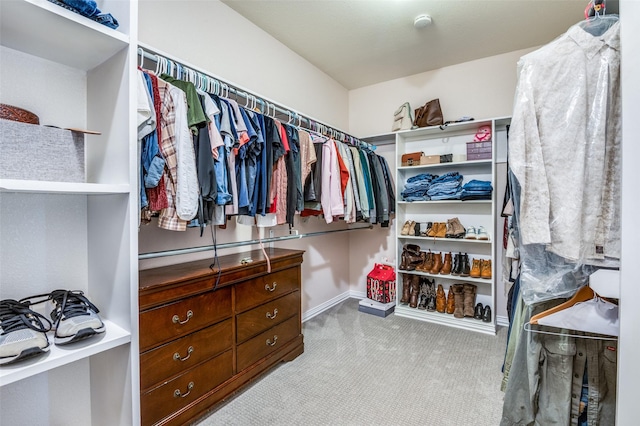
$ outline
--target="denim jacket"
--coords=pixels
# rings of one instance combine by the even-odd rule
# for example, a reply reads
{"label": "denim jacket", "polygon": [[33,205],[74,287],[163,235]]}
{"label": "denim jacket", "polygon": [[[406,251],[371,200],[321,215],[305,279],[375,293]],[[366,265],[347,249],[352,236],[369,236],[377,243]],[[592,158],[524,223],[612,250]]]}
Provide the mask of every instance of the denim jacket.
{"label": "denim jacket", "polygon": [[[584,372],[587,371],[588,381],[588,399],[587,414],[588,424],[603,426],[615,425],[617,341],[608,340],[595,340],[586,338],[550,335],[528,332],[521,332],[515,353],[506,389],[501,426],[530,425],[565,425],[578,426],[578,419],[580,412],[580,401]],[[548,304],[540,304],[545,306],[535,311],[540,312],[549,307]]]}

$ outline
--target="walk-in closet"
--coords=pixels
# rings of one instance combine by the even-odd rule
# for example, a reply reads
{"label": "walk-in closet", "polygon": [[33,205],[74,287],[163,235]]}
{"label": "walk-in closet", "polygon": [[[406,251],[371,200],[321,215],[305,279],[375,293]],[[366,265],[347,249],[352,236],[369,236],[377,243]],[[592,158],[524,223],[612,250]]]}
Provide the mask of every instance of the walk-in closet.
{"label": "walk-in closet", "polygon": [[640,94],[640,4],[632,0],[412,1],[78,0],[0,0],[0,424],[5,425],[437,425],[635,425],[639,311],[632,303],[640,295],[631,266],[640,254],[636,195]]}

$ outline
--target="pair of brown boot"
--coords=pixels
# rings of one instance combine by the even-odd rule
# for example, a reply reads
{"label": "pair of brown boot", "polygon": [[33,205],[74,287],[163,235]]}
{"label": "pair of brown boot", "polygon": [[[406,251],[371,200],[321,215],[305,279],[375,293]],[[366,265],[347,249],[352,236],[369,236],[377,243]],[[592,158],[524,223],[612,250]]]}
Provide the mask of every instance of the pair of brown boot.
{"label": "pair of brown boot", "polygon": [[472,265],[469,276],[475,278],[492,279],[492,260],[476,259],[472,259]]}
{"label": "pair of brown boot", "polygon": [[477,287],[472,284],[454,284],[449,288],[453,287],[454,303],[454,310],[453,314],[455,318],[469,317],[473,318],[475,313],[474,306]]}
{"label": "pair of brown boot", "polygon": [[412,308],[416,308],[418,304],[418,301],[420,293],[420,283],[418,275],[408,274],[402,274],[403,282],[403,290],[402,297],[400,301],[401,304],[408,304]]}
{"label": "pair of brown boot", "polygon": [[434,275],[436,274],[447,275],[451,273],[452,265],[452,253],[445,253],[443,258],[442,253],[433,253],[430,251],[425,254],[424,262],[420,265],[416,267],[416,270],[423,272],[429,273]]}

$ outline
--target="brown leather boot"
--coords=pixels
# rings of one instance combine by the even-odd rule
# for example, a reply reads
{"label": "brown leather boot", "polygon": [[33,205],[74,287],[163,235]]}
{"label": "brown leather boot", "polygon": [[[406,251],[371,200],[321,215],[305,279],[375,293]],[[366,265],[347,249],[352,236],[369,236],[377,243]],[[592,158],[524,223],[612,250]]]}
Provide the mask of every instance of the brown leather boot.
{"label": "brown leather boot", "polygon": [[472,265],[469,276],[473,278],[480,278],[481,274],[480,264],[480,260],[478,259],[473,259],[472,261]]}
{"label": "brown leather boot", "polygon": [[464,284],[453,284],[454,306],[454,310],[453,314],[455,318],[464,318]]}
{"label": "brown leather boot", "polygon": [[455,309],[455,305],[453,289],[453,285],[451,285],[448,290],[446,302],[446,313],[449,314],[453,314]]}
{"label": "brown leather boot", "polygon": [[409,301],[410,295],[410,276],[407,274],[401,274],[403,283],[403,290],[402,297],[400,301],[400,304],[406,305]]}
{"label": "brown leather boot", "polygon": [[444,260],[443,265],[439,273],[443,275],[447,275],[451,273],[452,265],[452,254],[449,252],[444,255]]}
{"label": "brown leather boot", "polygon": [[463,290],[464,294],[463,307],[463,314],[465,317],[469,317],[473,318],[475,313],[475,308],[474,310],[475,302],[476,290],[476,286],[472,284],[464,284]]}
{"label": "brown leather boot", "polygon": [[492,261],[490,260],[485,260],[481,261],[481,275],[480,273],[481,278],[486,279],[491,279],[492,277]]}
{"label": "brown leather boot", "polygon": [[431,269],[429,271],[430,274],[438,274],[440,271],[443,265],[442,258],[442,253],[435,253],[433,254],[434,260],[433,265]]}
{"label": "brown leather boot", "polygon": [[433,254],[430,250],[427,252],[423,252],[425,255],[425,259],[422,264],[416,267],[416,270],[423,272],[429,272],[433,265]]}
{"label": "brown leather boot", "polygon": [[418,303],[418,300],[420,292],[420,288],[419,277],[416,275],[411,275],[410,293],[409,306],[412,308],[416,308]]}
{"label": "brown leather boot", "polygon": [[436,238],[445,238],[446,236],[446,230],[447,226],[446,223],[438,223],[438,229],[435,235]]}
{"label": "brown leather boot", "polygon": [[445,293],[441,284],[440,283],[437,287],[436,298],[436,311],[440,313],[444,313],[446,309],[446,298]]}
{"label": "brown leather boot", "polygon": [[417,265],[422,264],[423,260],[419,246],[414,244],[405,244],[402,255],[406,259],[403,259],[405,268],[403,269],[410,271],[415,270]]}

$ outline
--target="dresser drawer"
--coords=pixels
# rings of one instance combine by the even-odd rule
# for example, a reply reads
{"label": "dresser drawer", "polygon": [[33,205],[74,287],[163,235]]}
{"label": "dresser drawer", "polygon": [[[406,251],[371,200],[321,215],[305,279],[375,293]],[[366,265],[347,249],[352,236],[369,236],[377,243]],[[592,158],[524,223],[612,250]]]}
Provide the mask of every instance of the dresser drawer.
{"label": "dresser drawer", "polygon": [[240,343],[257,334],[271,327],[280,323],[294,315],[298,315],[300,311],[301,300],[300,297],[300,291],[296,291],[287,295],[264,304],[236,316],[237,343]]}
{"label": "dresser drawer", "polygon": [[300,322],[298,316],[295,316],[258,335],[237,347],[237,371],[239,372],[250,366],[255,362],[267,356],[300,334],[301,330]]}
{"label": "dresser drawer", "polygon": [[194,366],[226,350],[231,349],[233,341],[232,320],[228,319],[220,323],[209,327],[146,352],[140,355],[141,383],[141,389],[145,390],[160,382]]}
{"label": "dresser drawer", "polygon": [[228,351],[193,369],[187,371],[182,375],[153,390],[141,395],[141,417],[143,425],[150,425],[173,413],[178,411],[195,401],[209,391],[224,382],[232,376],[232,351]]}
{"label": "dresser drawer", "polygon": [[236,285],[236,312],[241,312],[283,295],[299,288],[299,280],[300,268],[296,267],[280,271],[258,278]]}
{"label": "dresser drawer", "polygon": [[230,288],[221,288],[216,291],[209,292],[173,303],[142,312],[140,316],[140,350],[144,351],[158,345],[185,335],[231,316],[232,310]]}

